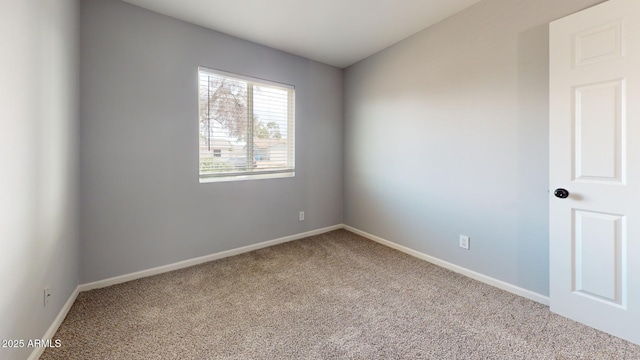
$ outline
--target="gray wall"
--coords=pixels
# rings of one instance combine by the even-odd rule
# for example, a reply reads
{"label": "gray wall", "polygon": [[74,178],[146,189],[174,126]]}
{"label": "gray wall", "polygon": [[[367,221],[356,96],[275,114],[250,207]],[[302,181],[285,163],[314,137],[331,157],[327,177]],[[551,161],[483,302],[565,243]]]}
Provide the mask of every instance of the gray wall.
{"label": "gray wall", "polygon": [[[284,53],[167,17],[115,0],[86,0],[81,2],[81,103],[80,114],[81,234],[82,282],[90,282],[337,224],[342,223],[342,70]],[[294,178],[198,184],[198,148],[197,69],[199,65],[295,85],[296,91],[296,174]],[[306,221],[298,222],[299,210],[306,211]]]}
{"label": "gray wall", "polygon": [[[536,1],[486,0],[347,69],[345,73],[345,118],[344,223],[436,257],[541,294],[548,295],[548,22],[595,4],[601,0]],[[466,251],[458,247],[459,233],[471,236],[471,251]]]}
{"label": "gray wall", "polygon": [[[0,2],[0,66],[2,73],[0,84],[0,184],[0,332],[0,339],[37,339],[43,336],[79,282],[79,250],[77,230],[77,69],[78,65],[77,46],[77,2],[73,0],[22,0]],[[0,348],[0,359],[26,359],[33,349],[12,349]],[[47,307],[43,307],[43,288],[50,286],[52,297]]]}

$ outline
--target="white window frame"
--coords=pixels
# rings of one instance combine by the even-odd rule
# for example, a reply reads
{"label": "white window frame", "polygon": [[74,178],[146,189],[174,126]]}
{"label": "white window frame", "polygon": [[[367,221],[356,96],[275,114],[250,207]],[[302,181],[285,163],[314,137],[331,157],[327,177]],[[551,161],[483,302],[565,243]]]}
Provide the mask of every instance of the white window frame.
{"label": "white window frame", "polygon": [[[248,92],[247,97],[251,101],[247,101],[247,114],[253,114],[253,107],[252,94],[254,85],[283,89],[287,90],[287,147],[288,157],[287,161],[288,165],[286,169],[262,170],[253,167],[252,161],[247,161],[249,167],[244,171],[238,171],[208,174],[204,174],[199,171],[199,182],[203,183],[266,179],[295,177],[295,86],[234,73],[223,71],[202,66],[198,66],[198,99],[200,99],[200,77],[201,73],[209,73],[213,75],[221,76],[235,80],[239,80],[247,83]],[[247,141],[247,159],[253,159],[253,141]],[[253,138],[253,119],[247,122],[247,132],[252,135],[247,137]],[[198,121],[200,124],[200,111],[198,111]],[[200,107],[200,100],[198,100],[198,107]],[[200,153],[198,153],[199,161],[200,164]]]}

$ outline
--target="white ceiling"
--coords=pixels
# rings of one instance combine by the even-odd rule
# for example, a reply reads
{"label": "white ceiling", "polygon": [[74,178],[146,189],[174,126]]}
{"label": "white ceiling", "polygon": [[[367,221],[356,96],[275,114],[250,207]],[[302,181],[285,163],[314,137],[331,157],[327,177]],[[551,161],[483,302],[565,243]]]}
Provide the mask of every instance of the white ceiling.
{"label": "white ceiling", "polygon": [[454,14],[481,0],[122,0],[134,5],[234,36],[294,54],[342,68],[346,67]]}

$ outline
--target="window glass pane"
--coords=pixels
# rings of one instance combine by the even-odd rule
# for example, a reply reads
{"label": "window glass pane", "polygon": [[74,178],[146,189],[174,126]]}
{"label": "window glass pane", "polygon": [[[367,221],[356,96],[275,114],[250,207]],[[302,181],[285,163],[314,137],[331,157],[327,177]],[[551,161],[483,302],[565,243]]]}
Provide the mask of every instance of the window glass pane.
{"label": "window glass pane", "polygon": [[[200,73],[200,174],[210,173],[231,172],[241,169],[246,169],[247,108],[247,83],[212,74],[206,74]],[[215,150],[219,150],[218,157]]]}
{"label": "window glass pane", "polygon": [[288,164],[288,91],[283,89],[270,88],[258,86],[254,86],[253,97],[254,130],[253,137],[254,144],[253,149],[258,168],[262,169],[285,168]]}

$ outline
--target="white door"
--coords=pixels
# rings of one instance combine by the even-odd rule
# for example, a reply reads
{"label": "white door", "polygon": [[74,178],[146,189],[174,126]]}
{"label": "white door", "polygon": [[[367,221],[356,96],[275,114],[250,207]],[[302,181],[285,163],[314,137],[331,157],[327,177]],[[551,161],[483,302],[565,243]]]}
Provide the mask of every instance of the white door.
{"label": "white door", "polygon": [[[550,305],[551,311],[636,343],[640,345],[640,0],[612,0],[550,23]],[[566,189],[569,195],[563,199],[563,191],[555,189]]]}

